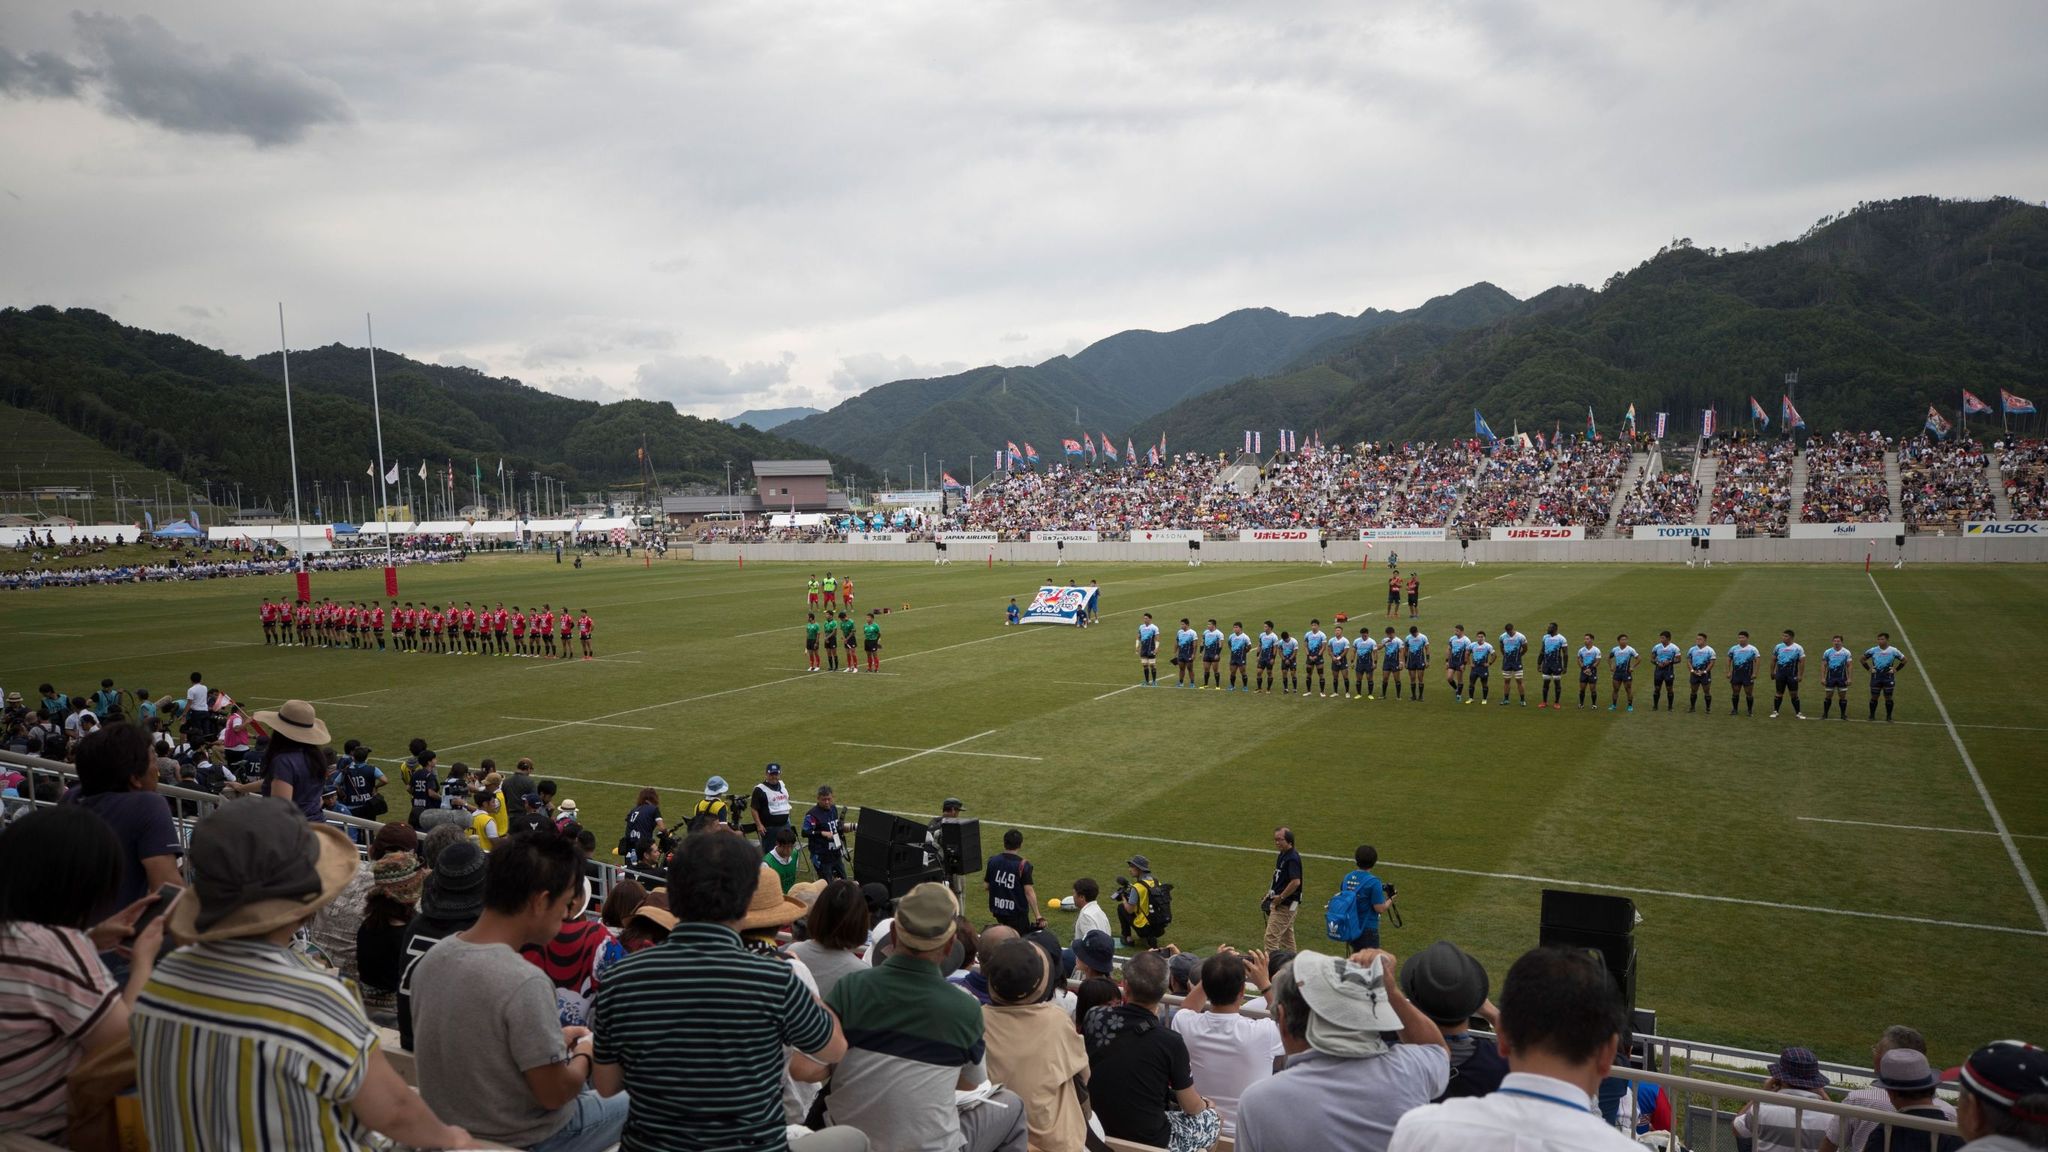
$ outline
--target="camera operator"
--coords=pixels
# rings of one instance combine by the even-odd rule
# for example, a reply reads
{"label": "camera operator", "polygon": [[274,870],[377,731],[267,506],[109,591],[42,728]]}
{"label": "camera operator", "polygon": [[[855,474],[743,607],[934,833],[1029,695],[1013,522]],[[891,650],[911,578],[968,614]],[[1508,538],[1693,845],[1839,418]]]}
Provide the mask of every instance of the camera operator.
{"label": "camera operator", "polygon": [[999,924],[1015,930],[1020,936],[1028,934],[1044,924],[1043,919],[1036,914],[1037,902],[1032,866],[1019,852],[1024,839],[1020,830],[1013,828],[1006,831],[1003,838],[1003,851],[992,856],[987,861],[983,877],[992,918]]}
{"label": "camera operator", "polygon": [[1145,950],[1157,948],[1166,925],[1155,915],[1154,900],[1163,887],[1150,870],[1149,861],[1142,853],[1128,859],[1129,877],[1119,878],[1116,894],[1121,941],[1125,947],[1139,947],[1133,940],[1134,932]]}
{"label": "camera operator", "polygon": [[[1344,876],[1338,893],[1332,900],[1328,918],[1331,938],[1336,940],[1340,923],[1352,952],[1379,947],[1379,916],[1391,912],[1396,895],[1394,887],[1386,884],[1371,871],[1378,859],[1376,847],[1361,844],[1354,853],[1355,869]],[[1340,908],[1349,904],[1348,915],[1340,915]]]}
{"label": "camera operator", "polygon": [[1303,885],[1303,863],[1295,843],[1295,835],[1289,827],[1282,826],[1275,829],[1273,836],[1277,856],[1271,887],[1261,904],[1265,919],[1264,946],[1266,951],[1297,951],[1294,928]]}
{"label": "camera operator", "polygon": [[781,769],[779,763],[770,763],[765,767],[763,780],[753,787],[750,803],[760,835],[764,855],[773,848],[781,828],[790,826],[791,800],[781,780]]}

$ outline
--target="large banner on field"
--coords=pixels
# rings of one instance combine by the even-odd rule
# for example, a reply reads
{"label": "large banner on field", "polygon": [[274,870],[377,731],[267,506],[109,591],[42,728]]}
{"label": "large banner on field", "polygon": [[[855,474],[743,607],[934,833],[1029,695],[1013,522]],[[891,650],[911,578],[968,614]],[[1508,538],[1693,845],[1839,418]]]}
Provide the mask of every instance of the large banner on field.
{"label": "large banner on field", "polygon": [[1496,526],[1491,529],[1490,539],[1494,541],[1551,542],[1582,541],[1586,538],[1584,526]]}
{"label": "large banner on field", "polygon": [[1074,586],[1047,585],[1041,587],[1021,615],[1021,623],[1077,624],[1086,613],[1095,608],[1100,589]]}
{"label": "large banner on field", "polygon": [[1294,543],[1317,542],[1321,539],[1321,531],[1317,529],[1291,528],[1260,528],[1242,530],[1239,535],[1240,542],[1248,543],[1261,542],[1290,542]]}
{"label": "large banner on field", "polygon": [[1885,541],[1896,535],[1905,533],[1907,527],[1902,522],[1838,523],[1789,524],[1788,535],[1790,539],[1856,539]]}
{"label": "large banner on field", "polygon": [[1366,542],[1413,541],[1442,541],[1446,539],[1446,529],[1442,527],[1411,527],[1364,528],[1359,530],[1358,539]]}
{"label": "large banner on field", "polygon": [[1029,540],[1033,543],[1071,542],[1078,543],[1099,543],[1100,532],[1093,530],[1043,530],[1030,532]]}
{"label": "large banner on field", "polygon": [[1734,524],[1685,524],[1681,525],[1636,525],[1632,530],[1632,539],[1639,541],[1681,541],[1695,539],[1722,541],[1731,541],[1737,538],[1737,530]]}
{"label": "large banner on field", "polygon": [[1970,537],[2009,538],[2048,537],[2048,521],[2029,521],[1966,522],[1963,526],[1963,536]]}
{"label": "large banner on field", "polygon": [[1130,533],[1130,540],[1134,543],[1177,543],[1198,542],[1203,540],[1203,533],[1198,530],[1133,529]]}

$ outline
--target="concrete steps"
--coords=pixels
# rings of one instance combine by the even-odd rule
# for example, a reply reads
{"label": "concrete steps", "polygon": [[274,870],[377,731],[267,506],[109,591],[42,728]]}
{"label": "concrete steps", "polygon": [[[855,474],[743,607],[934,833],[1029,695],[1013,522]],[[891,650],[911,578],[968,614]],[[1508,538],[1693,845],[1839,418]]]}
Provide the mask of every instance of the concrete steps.
{"label": "concrete steps", "polygon": [[1904,508],[1902,496],[1903,486],[1897,451],[1887,451],[1884,456],[1884,474],[1887,493],[1894,516],[1904,520]]}
{"label": "concrete steps", "polygon": [[1605,536],[1612,536],[1624,505],[1640,480],[1648,474],[1655,457],[1649,453],[1638,452],[1631,455],[1631,459],[1613,495],[1605,524]]}
{"label": "concrete steps", "polygon": [[1802,512],[1809,476],[1806,456],[1804,452],[1797,452],[1794,457],[1790,477],[1790,499],[1788,524],[1802,523]]}
{"label": "concrete steps", "polygon": [[1220,471],[1216,480],[1212,485],[1212,490],[1232,490],[1244,494],[1253,494],[1259,489],[1261,461],[1257,456],[1240,455],[1231,465]]}
{"label": "concrete steps", "polygon": [[1718,460],[1703,454],[1698,466],[1697,478],[1700,490],[1699,503],[1696,509],[1692,522],[1696,524],[1706,524],[1711,523],[1713,493],[1718,473]]}
{"label": "concrete steps", "polygon": [[1986,479],[1990,488],[1996,518],[2002,521],[2013,519],[2011,504],[2005,488],[2004,475],[2000,467],[2003,453],[1988,453],[1986,465]]}

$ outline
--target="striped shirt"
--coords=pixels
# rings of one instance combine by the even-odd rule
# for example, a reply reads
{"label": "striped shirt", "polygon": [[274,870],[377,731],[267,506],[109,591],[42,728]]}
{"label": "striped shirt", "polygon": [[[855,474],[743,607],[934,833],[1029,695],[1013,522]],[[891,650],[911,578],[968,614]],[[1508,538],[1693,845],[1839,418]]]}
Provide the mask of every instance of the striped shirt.
{"label": "striped shirt", "polygon": [[832,1039],[833,1023],[786,962],[745,952],[736,932],[717,924],[681,923],[663,943],[628,956],[607,970],[597,995],[592,1019],[597,1063],[622,1065],[631,1108],[621,1144],[623,1152],[709,1152],[739,1149],[778,1151],[787,1147],[782,1100],[784,1044],[805,1052],[819,1051]]}
{"label": "striped shirt", "polygon": [[0,923],[0,1133],[19,1133],[42,1139],[62,1138],[68,1123],[68,1078],[81,1057],[83,1037],[102,1021],[120,993],[86,936],[75,929],[24,922]]}
{"label": "striped shirt", "polygon": [[289,950],[257,939],[197,943],[160,960],[134,1011],[132,1027],[144,1121],[152,1147],[200,1152],[211,1149],[355,1149],[382,1145],[349,1105],[363,1086],[376,1045],[375,1032],[350,986]]}

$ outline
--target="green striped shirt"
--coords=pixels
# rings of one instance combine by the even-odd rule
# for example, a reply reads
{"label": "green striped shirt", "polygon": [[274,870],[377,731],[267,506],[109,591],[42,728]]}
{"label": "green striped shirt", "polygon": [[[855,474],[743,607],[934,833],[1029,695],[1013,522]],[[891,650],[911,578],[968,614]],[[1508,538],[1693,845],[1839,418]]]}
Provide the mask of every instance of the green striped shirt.
{"label": "green striped shirt", "polygon": [[350,985],[289,950],[256,939],[197,943],[159,961],[135,1008],[131,1023],[144,1121],[152,1147],[190,1152],[369,1148],[383,1146],[349,1106],[363,1085],[376,1044],[375,1033]]}
{"label": "green striped shirt", "polygon": [[622,1065],[631,1110],[620,1147],[626,1152],[723,1152],[742,1149],[776,1151],[787,1148],[781,1092],[785,1045],[816,1053],[832,1039],[832,1021],[785,962],[744,952],[738,934],[721,925],[685,922],[662,943],[629,956],[608,969],[596,997],[592,1018],[597,1063]]}

